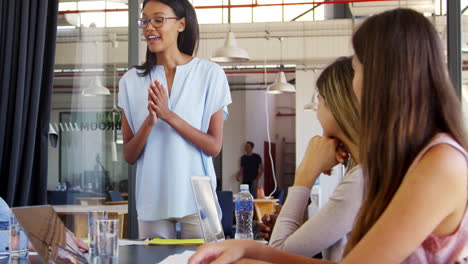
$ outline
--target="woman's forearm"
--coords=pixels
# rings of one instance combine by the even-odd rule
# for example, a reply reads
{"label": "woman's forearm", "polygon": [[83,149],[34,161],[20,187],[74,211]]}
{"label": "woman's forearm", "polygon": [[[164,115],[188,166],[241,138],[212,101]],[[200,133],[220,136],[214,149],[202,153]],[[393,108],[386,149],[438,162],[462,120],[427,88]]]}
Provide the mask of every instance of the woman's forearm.
{"label": "woman's forearm", "polygon": [[[196,146],[203,150],[204,152],[213,157],[218,155],[221,149],[222,142],[222,125],[223,121],[222,116],[223,115],[222,110],[220,110],[212,116],[210,123],[210,127],[207,134],[193,127],[188,123],[176,114],[172,112],[170,116],[166,121],[173,128],[181,135],[186,139],[191,142]],[[214,126],[221,126],[220,132],[219,127],[212,130],[218,130],[215,133],[211,134],[212,122],[221,123],[219,124],[214,124]]]}
{"label": "woman's forearm", "polygon": [[320,175],[322,173],[318,170],[312,170],[312,172],[308,172],[300,167],[296,170],[295,177],[294,186],[302,186],[307,188],[310,190]]}
{"label": "woman's forearm", "polygon": [[[306,264],[332,264],[336,262],[325,261],[323,260],[309,258],[307,257],[290,254],[280,250],[271,247],[266,245],[261,245],[261,247],[253,246],[255,247],[248,247],[245,257],[255,259],[261,260],[273,263],[284,263],[293,264],[297,263]],[[258,243],[257,241],[253,243]]]}
{"label": "woman's forearm", "polygon": [[148,118],[147,118],[137,132],[128,142],[124,144],[124,159],[130,164],[134,164],[138,159],[146,144],[147,139],[152,130],[153,126]]}

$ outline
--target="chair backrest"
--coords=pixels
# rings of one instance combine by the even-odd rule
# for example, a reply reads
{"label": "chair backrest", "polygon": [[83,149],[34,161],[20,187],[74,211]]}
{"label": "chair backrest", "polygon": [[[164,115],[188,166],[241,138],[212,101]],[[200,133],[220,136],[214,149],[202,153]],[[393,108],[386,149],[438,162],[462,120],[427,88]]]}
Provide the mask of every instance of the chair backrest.
{"label": "chair backrest", "polygon": [[278,193],[278,200],[279,198],[278,204],[279,204],[283,205],[285,201],[286,197],[285,191],[284,189],[280,189]]}
{"label": "chair backrest", "polygon": [[69,192],[65,191],[47,191],[47,199],[49,204],[54,205],[66,205],[68,202],[68,200],[67,200]]}
{"label": "chair backrest", "polygon": [[220,207],[221,207],[222,213],[222,217],[221,221],[225,236],[233,237],[233,233],[234,213],[233,194],[232,191],[216,191],[217,195]]}
{"label": "chair backrest", "polygon": [[116,191],[110,191],[108,192],[109,200],[110,201],[115,202],[119,201],[123,201],[123,199],[120,192]]}

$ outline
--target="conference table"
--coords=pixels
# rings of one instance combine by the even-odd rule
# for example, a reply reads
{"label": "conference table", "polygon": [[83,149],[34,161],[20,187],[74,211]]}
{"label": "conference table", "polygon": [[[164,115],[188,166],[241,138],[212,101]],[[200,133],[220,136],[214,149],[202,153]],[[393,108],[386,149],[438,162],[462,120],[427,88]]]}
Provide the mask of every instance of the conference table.
{"label": "conference table", "polygon": [[[142,245],[120,245],[119,248],[119,264],[155,264],[160,262],[169,256],[176,254],[180,254],[187,250],[194,251],[198,248],[195,246],[169,245],[148,246]],[[29,263],[28,259],[24,259],[17,261],[13,262],[9,262],[8,258],[0,259],[0,264],[15,264],[13,263],[24,264],[28,263],[32,264],[37,264],[42,263],[41,259],[36,255],[29,255]]]}

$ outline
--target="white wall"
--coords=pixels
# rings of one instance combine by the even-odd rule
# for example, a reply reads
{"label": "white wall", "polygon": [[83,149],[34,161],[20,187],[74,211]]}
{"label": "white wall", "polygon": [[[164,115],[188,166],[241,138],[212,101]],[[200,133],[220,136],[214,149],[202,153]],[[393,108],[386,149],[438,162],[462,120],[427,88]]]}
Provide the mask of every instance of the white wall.
{"label": "white wall", "polygon": [[[270,157],[264,155],[264,142],[268,141],[267,132],[267,117],[269,122],[270,138],[272,143],[277,143],[275,136],[275,126],[276,122],[275,113],[276,99],[274,95],[266,94],[266,91],[248,91],[246,94],[246,139],[255,143],[254,152],[260,155],[264,165],[266,159]],[[263,176],[260,181],[260,185],[263,183]]]}
{"label": "white wall", "polygon": [[228,108],[230,114],[229,119],[225,121],[224,125],[223,144],[223,176],[222,189],[232,191],[236,194],[239,190],[239,183],[236,181],[235,176],[239,169],[240,158],[243,153],[243,145],[246,140],[245,135],[245,126],[246,128],[245,118],[246,108],[245,91],[231,91],[232,103]]}
{"label": "white wall", "polygon": [[[273,95],[266,95],[265,90],[260,90],[244,89],[240,90],[234,89],[231,93],[233,103],[229,107],[230,117],[225,123],[223,142],[223,190],[239,191],[239,184],[235,179],[235,175],[239,169],[240,158],[244,151],[244,145],[246,141],[251,141],[255,143],[254,151],[261,156],[264,163],[270,157],[264,155],[264,142],[268,140],[266,127],[267,123],[267,112],[270,130],[271,142],[276,144],[276,158],[277,178],[281,179],[281,162],[282,158],[281,147],[281,141],[283,137],[288,141],[295,141],[295,117],[277,117],[276,114],[281,111],[282,113],[289,112],[294,112],[295,102],[295,98],[294,94]],[[255,88],[264,89],[263,85]],[[265,109],[267,101],[269,108]],[[259,182],[263,183],[263,176]]]}
{"label": "white wall", "polygon": [[[296,122],[296,136],[297,140],[296,149],[296,164],[299,165],[303,158],[309,141],[313,137],[317,135],[321,136],[323,131],[321,126],[317,118],[315,111],[304,111],[303,108],[306,103],[311,99],[315,88],[315,82],[321,71],[307,70],[296,70],[296,105],[297,109]],[[327,201],[340,180],[339,170],[334,168],[332,176],[321,175],[319,179],[322,194],[321,201],[322,206]]]}

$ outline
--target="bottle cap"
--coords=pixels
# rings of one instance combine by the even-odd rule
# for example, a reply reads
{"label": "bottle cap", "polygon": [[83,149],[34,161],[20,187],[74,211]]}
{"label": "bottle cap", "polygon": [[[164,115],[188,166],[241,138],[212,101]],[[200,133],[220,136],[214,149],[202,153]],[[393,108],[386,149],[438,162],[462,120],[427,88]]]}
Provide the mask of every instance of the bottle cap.
{"label": "bottle cap", "polygon": [[240,191],[249,191],[249,185],[247,184],[241,184],[240,187]]}

